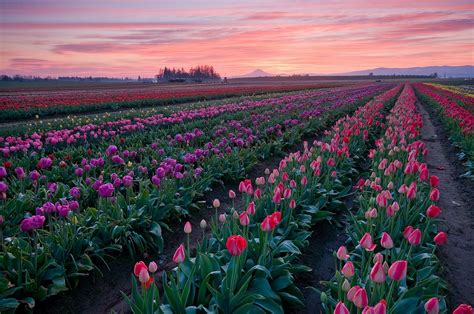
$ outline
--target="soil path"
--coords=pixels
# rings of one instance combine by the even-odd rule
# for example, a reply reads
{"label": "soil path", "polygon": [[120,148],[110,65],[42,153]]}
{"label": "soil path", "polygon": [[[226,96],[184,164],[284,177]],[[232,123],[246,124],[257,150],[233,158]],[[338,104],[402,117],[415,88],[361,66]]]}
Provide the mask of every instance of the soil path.
{"label": "soil path", "polygon": [[436,118],[434,113],[430,111],[428,106],[418,103],[418,109],[423,118],[422,138],[426,145],[428,150],[426,158],[430,174],[436,175],[441,179],[439,188],[441,195],[439,205],[442,209],[441,218],[445,220],[440,224],[439,229],[448,233],[448,243],[440,248],[439,256],[444,267],[444,275],[450,286],[448,290],[447,304],[450,313],[458,305],[462,303],[474,304],[474,289],[472,283],[474,279],[474,193],[474,182],[458,177],[463,171],[463,166],[456,158],[456,149],[451,145],[442,125]]}

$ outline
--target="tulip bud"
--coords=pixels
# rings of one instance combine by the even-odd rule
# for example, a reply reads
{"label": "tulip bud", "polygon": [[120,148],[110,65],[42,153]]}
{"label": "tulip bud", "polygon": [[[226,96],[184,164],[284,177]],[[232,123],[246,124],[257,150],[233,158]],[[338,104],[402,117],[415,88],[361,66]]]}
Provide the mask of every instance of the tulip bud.
{"label": "tulip bud", "polygon": [[380,252],[378,253],[377,253],[374,255],[373,262],[376,263],[378,262],[383,263],[384,258],[382,254]]}
{"label": "tulip bud", "polygon": [[186,222],[184,227],[184,231],[186,234],[190,234],[192,231],[192,226],[190,222],[188,222],[190,221]]}
{"label": "tulip bud", "polygon": [[149,263],[149,267],[148,267],[150,272],[153,273],[155,273],[157,271],[158,267],[156,263],[156,262],[153,261]]}
{"label": "tulip bud", "polygon": [[250,215],[254,215],[255,213],[255,204],[254,202],[250,202],[247,208],[246,212]]}
{"label": "tulip bud", "polygon": [[213,207],[218,208],[220,207],[220,203],[219,199],[214,199],[213,202]]}
{"label": "tulip bud", "polygon": [[264,173],[266,174],[264,175],[269,175],[270,173],[270,169],[268,168],[266,168]]}
{"label": "tulip bud", "polygon": [[222,214],[220,215],[219,216],[219,220],[221,223],[225,223],[226,219],[226,214]]}
{"label": "tulip bud", "polygon": [[[228,195],[230,199],[235,199],[236,195],[236,194],[233,190],[229,190]],[[218,205],[217,207],[219,207]]]}
{"label": "tulip bud", "polygon": [[239,215],[237,211],[234,211],[233,214],[233,219],[238,220],[239,219]]}
{"label": "tulip bud", "polygon": [[387,273],[388,273],[389,267],[388,263],[387,262],[386,260],[383,264],[384,272]]}
{"label": "tulip bud", "polygon": [[200,227],[201,229],[205,229],[207,228],[207,224],[206,220],[202,219],[200,223]]}
{"label": "tulip bud", "polygon": [[351,286],[348,280],[346,279],[345,278],[342,286],[343,291],[348,292],[350,290]]}

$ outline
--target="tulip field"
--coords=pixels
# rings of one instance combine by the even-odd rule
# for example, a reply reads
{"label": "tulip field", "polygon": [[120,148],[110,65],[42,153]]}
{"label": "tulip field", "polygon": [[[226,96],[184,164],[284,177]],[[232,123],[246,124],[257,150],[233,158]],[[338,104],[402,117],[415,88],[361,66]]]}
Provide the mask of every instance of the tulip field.
{"label": "tulip field", "polygon": [[[474,178],[474,100],[470,94],[437,83],[381,83],[335,84],[295,91],[270,89],[280,93],[119,112],[97,116],[93,119],[80,116],[0,129],[0,312],[55,312],[47,304],[61,303],[62,298],[81,289],[81,285],[92,277],[107,278],[110,262],[122,256],[135,266],[121,269],[128,284],[114,288],[119,297],[107,310],[130,313],[399,313],[473,313],[474,289],[461,292],[464,299],[453,295],[451,290],[460,287],[444,269],[459,266],[449,259],[450,231],[445,224],[447,208],[443,208],[443,177],[434,174],[425,132],[426,111],[448,138],[463,168],[461,178],[468,187]],[[324,224],[344,224],[344,240],[326,252],[332,271],[319,275],[325,279],[316,286],[303,286],[301,278],[321,270],[302,263],[302,256],[313,254],[308,248],[314,231]],[[1,106],[25,118],[39,112],[44,113],[63,101],[53,102],[25,96],[17,98],[1,98]],[[87,107],[116,102],[115,95],[104,95],[99,103],[87,97],[60,96],[85,113]],[[130,104],[162,98],[146,94],[141,99],[128,95]],[[308,307],[308,297],[318,298],[318,311]],[[189,92],[194,96],[217,95],[217,91],[201,94]],[[94,312],[94,307],[71,312]],[[214,194],[221,187],[225,196]],[[466,256],[473,256],[468,247]]]}

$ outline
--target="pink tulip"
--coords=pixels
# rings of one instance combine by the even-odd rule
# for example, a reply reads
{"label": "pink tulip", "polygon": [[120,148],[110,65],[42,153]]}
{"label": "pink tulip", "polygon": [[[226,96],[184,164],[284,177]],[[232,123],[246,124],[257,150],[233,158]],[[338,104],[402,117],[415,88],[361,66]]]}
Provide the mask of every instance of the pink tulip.
{"label": "pink tulip", "polygon": [[438,201],[440,197],[440,193],[438,189],[436,188],[434,188],[430,193],[430,200],[434,201]]}
{"label": "pink tulip", "polygon": [[428,314],[438,314],[439,312],[439,303],[437,298],[435,297],[433,297],[426,302],[424,306],[425,310]]}
{"label": "pink tulip", "polygon": [[341,271],[341,273],[347,278],[351,278],[353,275],[354,277],[355,271],[354,266],[352,262],[351,261],[347,261],[349,262],[346,262]]}
{"label": "pink tulip", "polygon": [[381,244],[382,247],[386,249],[390,249],[394,247],[393,241],[389,234],[386,232],[385,231],[382,235],[380,244]]}
{"label": "pink tulip", "polygon": [[296,201],[293,199],[291,199],[289,204],[289,208],[293,209],[296,208]]}
{"label": "pink tulip", "polygon": [[189,221],[185,223],[184,229],[184,233],[189,234],[192,232],[192,226],[190,222]]}
{"label": "pink tulip", "polygon": [[407,239],[408,239],[409,236],[412,232],[414,230],[412,226],[408,226],[404,229],[403,234],[404,238]]}
{"label": "pink tulip", "polygon": [[374,310],[374,314],[386,314],[386,307],[385,300],[381,300],[380,302],[376,304],[373,308]]}
{"label": "pink tulip", "polygon": [[383,263],[384,257],[380,252],[378,253],[376,253],[373,259],[374,263],[378,262]]}
{"label": "pink tulip", "polygon": [[248,225],[250,220],[249,221],[249,217],[246,211],[242,212],[239,216],[239,220],[241,225],[244,226]]}
{"label": "pink tulip", "polygon": [[153,261],[149,263],[149,267],[148,267],[150,272],[153,273],[155,273],[157,271],[158,267],[156,263],[156,262]]}
{"label": "pink tulip", "polygon": [[372,251],[376,248],[376,244],[373,243],[371,235],[367,232],[366,232],[359,242],[359,243],[363,249],[364,248],[367,251]]}
{"label": "pink tulip", "polygon": [[357,285],[351,288],[350,289],[347,293],[347,298],[349,301],[353,301],[353,297],[354,298],[356,292],[360,289],[361,289],[361,287]]}
{"label": "pink tulip", "polygon": [[373,282],[380,283],[384,283],[386,278],[385,271],[384,273],[383,265],[381,262],[377,262],[372,268],[370,274],[370,278]]}
{"label": "pink tulip", "polygon": [[233,190],[229,190],[228,195],[230,199],[235,199],[236,195],[236,194]]}
{"label": "pink tulip", "polygon": [[333,313],[336,314],[348,314],[350,313],[348,309],[343,302],[338,302]]}
{"label": "pink tulip", "polygon": [[412,231],[408,237],[408,241],[412,246],[416,246],[420,245],[421,241],[422,235],[421,231],[418,229],[416,229]]}
{"label": "pink tulip", "polygon": [[337,251],[336,255],[338,259],[342,261],[343,260],[347,260],[349,257],[347,250],[348,249],[344,246],[340,246],[338,250]]}
{"label": "pink tulip", "polygon": [[254,202],[250,202],[247,208],[246,212],[250,215],[254,215],[255,213],[255,204]]}
{"label": "pink tulip", "polygon": [[185,261],[185,256],[184,247],[182,243],[175,252],[172,259],[175,263],[179,264]]}
{"label": "pink tulip", "polygon": [[395,281],[399,281],[403,280],[406,276],[407,270],[407,261],[403,260],[402,260],[394,262],[389,269],[388,274],[391,279]]}
{"label": "pink tulip", "polygon": [[225,223],[226,219],[226,214],[220,214],[219,216],[219,220],[221,223]]}
{"label": "pink tulip", "polygon": [[217,208],[220,207],[220,203],[219,199],[214,199],[213,202],[213,207]]}
{"label": "pink tulip", "polygon": [[367,294],[365,288],[362,288],[358,289],[353,298],[352,301],[357,308],[364,308],[367,306],[368,302]]}

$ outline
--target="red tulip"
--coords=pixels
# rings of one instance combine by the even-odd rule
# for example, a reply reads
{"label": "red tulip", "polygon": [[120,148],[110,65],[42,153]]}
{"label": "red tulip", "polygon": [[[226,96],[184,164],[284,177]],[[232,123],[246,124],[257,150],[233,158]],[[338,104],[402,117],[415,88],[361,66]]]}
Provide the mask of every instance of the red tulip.
{"label": "red tulip", "polygon": [[394,262],[389,269],[388,274],[391,279],[395,281],[399,281],[403,280],[406,276],[407,270],[407,261],[403,260],[402,260]]}
{"label": "red tulip", "polygon": [[348,309],[343,302],[338,302],[333,313],[336,314],[348,314],[350,313]]}
{"label": "red tulip", "polygon": [[434,201],[438,201],[440,197],[440,193],[438,189],[436,188],[434,188],[430,193],[430,200]]}
{"label": "red tulip", "polygon": [[377,245],[373,243],[371,235],[367,232],[366,232],[359,242],[360,245],[367,251],[373,251],[376,247]]}
{"label": "red tulip", "polygon": [[139,277],[141,271],[144,269],[148,271],[148,269],[146,265],[143,261],[138,261],[134,266],[134,275],[137,277]]}
{"label": "red tulip", "polygon": [[424,306],[425,310],[428,314],[438,314],[439,312],[439,303],[437,298],[435,297],[433,297],[426,302]]}
{"label": "red tulip", "polygon": [[416,198],[416,192],[417,190],[416,185],[410,185],[410,186],[407,191],[406,195],[408,199],[412,199]]}
{"label": "red tulip", "polygon": [[420,245],[421,241],[422,235],[421,231],[418,229],[416,229],[412,231],[408,237],[408,241],[412,246],[416,246]]}
{"label": "red tulip", "polygon": [[247,245],[247,240],[241,236],[239,235],[232,235],[227,238],[226,245],[226,247],[229,252],[232,256],[238,256],[246,249]]}
{"label": "red tulip", "polygon": [[366,307],[368,303],[367,293],[366,292],[365,288],[361,288],[357,290],[357,291],[354,295],[353,299],[352,300],[356,307],[361,309]]}
{"label": "red tulip", "polygon": [[346,262],[341,271],[341,273],[347,278],[351,278],[353,275],[354,277],[355,271],[354,266],[352,262],[351,261],[347,261],[349,262]]}
{"label": "red tulip", "polygon": [[172,259],[174,260],[172,261],[178,264],[184,262],[185,258],[185,256],[184,247],[182,243],[175,252]]}
{"label": "red tulip", "polygon": [[447,241],[447,234],[444,232],[439,232],[434,238],[434,243],[435,241],[436,245],[444,245]]}
{"label": "red tulip", "polygon": [[427,210],[426,213],[426,215],[430,218],[435,218],[439,216],[441,212],[441,210],[438,206],[434,205],[430,205]]}
{"label": "red tulip", "polygon": [[375,314],[374,309],[373,307],[367,306],[363,309],[363,310],[361,314]]}
{"label": "red tulip", "polygon": [[377,262],[373,267],[371,270],[370,274],[370,278],[373,282],[380,283],[384,283],[386,278],[385,272],[384,271],[383,266],[381,262]]}
{"label": "red tulip", "polygon": [[430,185],[432,188],[436,188],[440,185],[439,184],[440,181],[438,176],[432,175],[430,178]]}
{"label": "red tulip", "polygon": [[453,312],[453,314],[473,314],[474,312],[473,308],[470,305],[466,304],[460,304]]}
{"label": "red tulip", "polygon": [[337,258],[342,261],[343,260],[347,260],[349,257],[347,250],[348,249],[344,246],[340,246],[336,254]]}
{"label": "red tulip", "polygon": [[382,247],[386,249],[390,249],[394,247],[393,241],[389,234],[386,232],[385,231],[382,235],[380,243]]}

